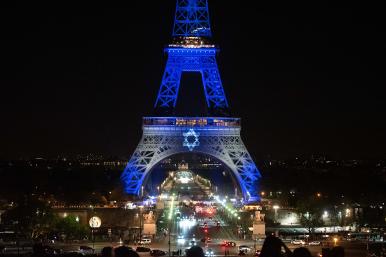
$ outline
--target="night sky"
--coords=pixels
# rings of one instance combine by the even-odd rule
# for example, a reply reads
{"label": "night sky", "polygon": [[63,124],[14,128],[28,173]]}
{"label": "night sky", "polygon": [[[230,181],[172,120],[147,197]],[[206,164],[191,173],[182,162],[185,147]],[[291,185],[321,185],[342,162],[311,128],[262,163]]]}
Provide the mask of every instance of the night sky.
{"label": "night sky", "polygon": [[[243,139],[255,159],[271,158],[289,158],[314,154],[325,154],[333,158],[386,158],[385,29],[384,6],[362,1],[360,5],[329,4],[325,1],[321,4],[301,5],[288,0],[285,4],[274,1],[238,1],[210,0],[210,7],[214,41],[222,48],[218,60],[224,87],[234,115],[243,118]],[[152,114],[154,102],[159,88],[166,59],[162,47],[170,42],[175,4],[175,0],[149,1],[129,1],[131,8],[103,9],[1,9],[0,56],[1,73],[0,124],[0,157],[11,158],[94,152],[128,158],[141,137],[141,117]],[[201,83],[197,94],[191,93],[195,78],[186,76],[181,86],[187,85],[178,105],[190,106],[201,93]]]}

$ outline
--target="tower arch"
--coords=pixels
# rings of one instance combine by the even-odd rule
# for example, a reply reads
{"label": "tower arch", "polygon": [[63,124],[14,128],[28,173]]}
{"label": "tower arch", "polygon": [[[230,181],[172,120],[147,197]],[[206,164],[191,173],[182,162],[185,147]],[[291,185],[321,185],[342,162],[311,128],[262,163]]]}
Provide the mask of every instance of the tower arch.
{"label": "tower arch", "polygon": [[175,117],[147,117],[144,118],[143,135],[139,144],[122,175],[122,179],[127,193],[135,195],[139,195],[140,189],[149,173],[159,162],[171,156],[186,152],[193,152],[205,154],[213,157],[220,161],[229,168],[239,184],[244,200],[250,202],[259,200],[258,189],[258,182],[260,174],[242,140],[240,134],[240,120],[236,118],[221,118],[187,117],[183,118]]}

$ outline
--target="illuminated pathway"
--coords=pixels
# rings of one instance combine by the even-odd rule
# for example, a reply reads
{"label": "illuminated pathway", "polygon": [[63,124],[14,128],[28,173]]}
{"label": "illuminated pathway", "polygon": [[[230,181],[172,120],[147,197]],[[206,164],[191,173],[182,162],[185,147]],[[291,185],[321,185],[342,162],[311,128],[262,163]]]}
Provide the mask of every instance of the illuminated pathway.
{"label": "illuminated pathway", "polygon": [[[237,241],[237,231],[236,227],[227,224],[227,219],[236,220],[240,218],[231,204],[218,197],[210,197],[211,192],[204,191],[201,183],[205,183],[205,179],[197,176],[193,172],[184,170],[172,173],[172,179],[168,178],[168,184],[162,194],[168,196],[168,200],[164,212],[166,216],[163,222],[167,223],[170,231],[170,248],[172,252],[179,249],[183,251],[193,245],[198,245],[206,249],[213,249],[215,254],[224,255],[225,247],[220,245],[224,240],[233,241]],[[206,205],[213,206],[208,209],[210,211],[197,212],[194,206]],[[211,237],[212,242],[202,242],[201,239]],[[238,249],[233,247],[232,249],[227,249],[236,254]],[[216,208],[221,208],[224,212],[216,212]]]}

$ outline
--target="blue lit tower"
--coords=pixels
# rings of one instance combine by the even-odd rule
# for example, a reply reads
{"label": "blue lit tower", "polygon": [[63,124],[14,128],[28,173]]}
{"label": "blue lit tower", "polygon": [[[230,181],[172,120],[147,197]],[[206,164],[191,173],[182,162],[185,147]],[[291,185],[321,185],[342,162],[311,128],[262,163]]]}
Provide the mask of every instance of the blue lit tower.
{"label": "blue lit tower", "polygon": [[206,98],[206,103],[211,114],[226,114],[228,107],[228,103],[224,92],[216,60],[217,49],[214,45],[210,44],[211,31],[210,26],[207,0],[177,0],[177,4],[173,32],[173,43],[166,47],[165,51],[168,55],[168,59],[159,92],[155,106],[156,110],[160,113],[167,114],[172,114],[176,106],[182,72],[201,72],[203,84]]}
{"label": "blue lit tower", "polygon": [[[259,201],[258,184],[260,174],[245,146],[240,136],[241,126],[241,119],[228,117],[228,104],[222,84],[216,60],[217,47],[211,43],[211,32],[207,0],[177,0],[176,10],[173,31],[173,42],[165,48],[168,58],[155,106],[156,113],[161,116],[155,117],[143,117],[143,136],[121,177],[127,193],[137,195],[141,194],[141,188],[154,166],[164,159],[179,153],[194,152],[210,155],[229,167],[236,180],[246,202]],[[212,117],[173,117],[180,86],[182,72],[201,72],[207,106]]]}

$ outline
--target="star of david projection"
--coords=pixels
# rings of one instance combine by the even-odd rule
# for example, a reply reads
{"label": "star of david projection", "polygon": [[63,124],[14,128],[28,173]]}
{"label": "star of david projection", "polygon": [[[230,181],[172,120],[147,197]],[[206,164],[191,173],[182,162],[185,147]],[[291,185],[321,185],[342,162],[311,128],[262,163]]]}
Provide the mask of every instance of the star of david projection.
{"label": "star of david projection", "polygon": [[194,150],[194,148],[200,145],[199,138],[200,133],[195,132],[194,129],[190,129],[188,132],[184,133],[183,132],[184,139],[183,146],[188,147],[189,150],[192,151]]}

